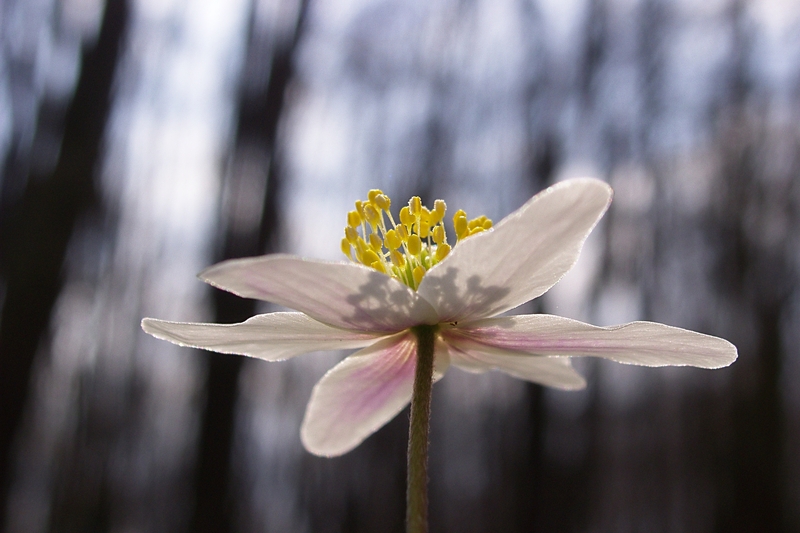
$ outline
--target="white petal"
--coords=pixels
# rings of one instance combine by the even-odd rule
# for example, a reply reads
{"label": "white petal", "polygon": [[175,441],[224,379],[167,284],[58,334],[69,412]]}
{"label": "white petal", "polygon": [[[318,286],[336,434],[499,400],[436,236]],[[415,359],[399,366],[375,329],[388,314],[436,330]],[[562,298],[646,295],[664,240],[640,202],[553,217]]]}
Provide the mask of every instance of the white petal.
{"label": "white petal", "polygon": [[[350,451],[399,413],[411,400],[416,362],[416,338],[410,331],[384,339],[348,357],[328,372],[314,387],[305,415],[301,431],[301,438],[308,452],[323,456],[336,456]],[[450,363],[447,352],[441,352],[442,346],[437,342],[434,372],[434,381],[441,379]]]}
{"label": "white petal", "polygon": [[301,438],[306,449],[313,454],[324,456],[337,456],[350,451],[399,413],[411,400],[415,368],[415,339],[412,333],[406,332],[380,341],[346,358],[327,373],[314,387],[301,428]]}
{"label": "white petal", "polygon": [[649,322],[636,322],[610,327],[599,327],[558,316],[538,314],[485,319],[451,329],[447,334],[479,344],[516,352],[541,355],[586,356],[602,357],[621,363],[649,366],[693,366],[705,368],[718,368],[730,365],[737,357],[736,347],[724,339],[662,324]]}
{"label": "white petal", "polygon": [[498,223],[493,230],[472,236],[458,243],[449,255],[425,275],[418,289],[419,294],[434,306],[443,321],[459,321],[494,316],[541,295],[559,280],[574,264],[586,238],[608,207],[612,194],[611,188],[601,181],[592,179],[576,179],[559,183],[536,195],[519,209]]}
{"label": "white petal", "polygon": [[213,266],[201,273],[199,277],[212,285],[243,297],[254,298],[273,302],[300,311],[323,323],[340,328],[364,331],[393,333],[415,325],[437,323],[437,315],[430,305],[414,291],[397,280],[369,268],[351,263],[333,263],[309,260],[287,255],[276,254],[258,257],[225,261]]}
{"label": "white petal", "polygon": [[233,324],[211,324],[171,322],[148,318],[142,320],[142,329],[150,335],[183,346],[206,349],[217,352],[251,356],[271,361],[282,360],[312,351],[360,348],[375,342],[380,336],[372,334],[356,332],[331,327],[316,321],[301,313],[286,312],[255,315],[243,323]]}
{"label": "white petal", "polygon": [[448,349],[452,365],[470,372],[483,372],[487,370],[498,370],[517,378],[551,387],[567,390],[583,389],[587,385],[585,380],[572,366],[569,358],[522,354],[480,344],[468,338],[444,333],[443,337]]}
{"label": "white petal", "polygon": [[442,340],[440,336],[437,336],[435,343],[435,354],[433,374],[433,382],[436,382],[443,378],[451,363],[451,360],[447,344]]}

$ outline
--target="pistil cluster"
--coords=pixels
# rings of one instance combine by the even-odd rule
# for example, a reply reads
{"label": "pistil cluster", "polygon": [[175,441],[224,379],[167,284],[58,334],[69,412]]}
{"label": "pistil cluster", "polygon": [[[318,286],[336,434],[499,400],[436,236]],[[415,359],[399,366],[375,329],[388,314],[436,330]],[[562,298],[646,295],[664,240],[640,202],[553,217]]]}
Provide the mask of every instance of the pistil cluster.
{"label": "pistil cluster", "polygon": [[[394,277],[415,290],[428,270],[447,256],[451,250],[444,225],[446,205],[443,200],[435,200],[433,210],[425,207],[418,196],[413,197],[398,213],[400,224],[396,223],[390,211],[391,201],[380,189],[369,190],[367,201],[355,201],[355,209],[348,213],[344,237],[341,242],[342,252],[352,260]],[[458,210],[452,218],[457,241],[491,228],[493,223],[485,215],[469,220],[464,210]]]}

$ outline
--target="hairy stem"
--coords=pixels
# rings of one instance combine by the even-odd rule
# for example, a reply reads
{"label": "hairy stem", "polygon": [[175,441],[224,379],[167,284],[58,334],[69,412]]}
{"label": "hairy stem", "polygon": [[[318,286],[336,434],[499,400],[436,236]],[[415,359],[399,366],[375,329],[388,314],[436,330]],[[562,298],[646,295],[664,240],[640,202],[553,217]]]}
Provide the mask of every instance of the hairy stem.
{"label": "hairy stem", "polygon": [[434,350],[435,326],[416,326],[413,330],[417,338],[417,360],[410,416],[407,477],[407,498],[406,529],[407,533],[428,533],[428,476],[427,471],[428,459],[429,430]]}

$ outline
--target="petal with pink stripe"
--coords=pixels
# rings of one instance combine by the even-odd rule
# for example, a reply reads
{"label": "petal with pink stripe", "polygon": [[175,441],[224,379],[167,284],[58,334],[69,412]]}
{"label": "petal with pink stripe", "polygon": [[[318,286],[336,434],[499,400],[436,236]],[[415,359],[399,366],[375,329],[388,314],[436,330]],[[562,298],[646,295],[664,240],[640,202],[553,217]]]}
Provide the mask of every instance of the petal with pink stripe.
{"label": "petal with pink stripe", "polygon": [[[309,452],[322,456],[337,456],[348,452],[398,414],[411,400],[416,362],[416,338],[412,332],[405,332],[383,339],[345,359],[329,371],[315,386],[305,414],[301,430],[301,439]],[[437,340],[434,364],[434,381],[441,379],[447,370],[451,359],[441,343]]]}
{"label": "petal with pink stripe", "polygon": [[401,411],[411,400],[415,368],[415,350],[416,340],[412,332],[405,332],[384,339],[346,358],[328,372],[314,387],[301,428],[301,439],[308,452],[323,456],[337,456],[350,451]]}
{"label": "petal with pink stripe", "polygon": [[447,333],[458,342],[462,340],[487,347],[525,354],[570,356],[588,356],[605,358],[621,363],[648,366],[692,366],[711,369],[728,366],[737,359],[736,347],[724,339],[658,323],[646,322],[634,322],[617,326],[601,327],[566,318],[551,315],[537,314],[485,319],[462,325]]}
{"label": "petal with pink stripe", "polygon": [[585,380],[572,366],[568,357],[530,355],[485,345],[477,342],[466,336],[457,335],[456,330],[448,330],[441,335],[447,345],[451,364],[466,371],[480,373],[489,370],[498,370],[517,378],[547,386],[567,390],[583,389],[586,385]]}

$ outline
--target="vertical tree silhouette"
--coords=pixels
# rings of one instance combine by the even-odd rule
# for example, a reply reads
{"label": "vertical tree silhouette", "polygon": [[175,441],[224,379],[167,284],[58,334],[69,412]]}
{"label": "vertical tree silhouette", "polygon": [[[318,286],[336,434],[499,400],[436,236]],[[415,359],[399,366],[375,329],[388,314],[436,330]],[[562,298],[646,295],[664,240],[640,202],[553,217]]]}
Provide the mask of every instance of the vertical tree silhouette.
{"label": "vertical tree silhouette", "polygon": [[105,8],[99,36],[93,47],[84,51],[81,70],[73,98],[65,118],[62,144],[58,162],[50,174],[29,179],[25,191],[13,205],[3,207],[11,211],[5,216],[0,241],[2,248],[2,268],[7,284],[0,325],[0,471],[0,523],[3,523],[13,444],[26,400],[35,352],[48,324],[52,307],[60,289],[62,264],[75,222],[96,205],[95,176],[102,154],[101,148],[112,96],[113,80],[119,54],[120,44],[128,22],[128,6],[126,0],[109,0]]}
{"label": "vertical tree silhouette", "polygon": [[[242,74],[235,140],[225,180],[221,220],[223,229],[218,260],[257,255],[274,250],[279,228],[277,202],[282,176],[277,134],[287,88],[293,77],[293,57],[302,32],[307,6],[307,0],[301,0],[294,32],[283,43],[264,33],[264,29],[259,27],[254,13],[257,2],[252,2],[247,53]],[[191,531],[215,533],[234,530],[231,469],[231,455],[239,377],[244,358],[214,353],[203,352],[209,363],[195,482],[195,500]],[[220,323],[241,322],[256,313],[255,301],[238,297],[216,289],[213,294],[215,321]],[[272,65],[267,72],[262,65]]]}
{"label": "vertical tree silhouette", "polygon": [[720,198],[713,215],[712,231],[721,247],[717,265],[717,283],[725,298],[738,308],[738,320],[749,323],[752,336],[742,332],[735,334],[742,354],[734,370],[735,395],[732,399],[731,439],[727,452],[719,462],[718,482],[722,495],[718,515],[718,531],[765,532],[795,530],[785,528],[782,499],[786,482],[783,463],[785,422],[780,389],[781,368],[785,350],[782,344],[783,322],[793,291],[797,284],[796,274],[787,255],[788,246],[770,246],[752,233],[751,223],[765,224],[771,210],[788,211],[789,193],[786,181],[776,186],[767,183],[759,176],[765,169],[759,153],[766,149],[764,126],[751,110],[738,109],[723,127],[721,144],[725,162],[721,170]]}
{"label": "vertical tree silhouette", "polygon": [[[715,274],[717,289],[734,310],[733,319],[743,326],[731,332],[733,342],[740,345],[741,358],[733,368],[735,394],[731,400],[730,439],[726,451],[719,459],[717,485],[722,488],[717,514],[717,531],[756,532],[795,531],[797,524],[790,526],[783,502],[787,482],[784,465],[785,417],[780,389],[781,367],[786,351],[782,344],[784,322],[793,292],[797,287],[797,273],[790,256],[790,229],[797,217],[791,193],[797,173],[796,165],[777,174],[769,166],[770,144],[775,142],[767,111],[767,103],[759,97],[751,66],[754,35],[746,14],[747,2],[735,0],[730,4],[728,16],[733,32],[733,44],[723,90],[715,112],[715,125],[722,165],[719,173],[717,195],[710,218],[710,236],[719,246]],[[777,234],[770,227],[769,220],[777,214],[793,222]]]}

